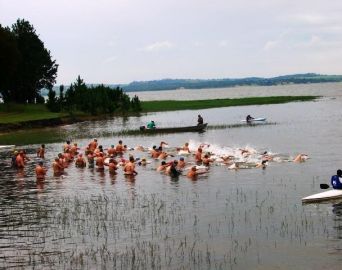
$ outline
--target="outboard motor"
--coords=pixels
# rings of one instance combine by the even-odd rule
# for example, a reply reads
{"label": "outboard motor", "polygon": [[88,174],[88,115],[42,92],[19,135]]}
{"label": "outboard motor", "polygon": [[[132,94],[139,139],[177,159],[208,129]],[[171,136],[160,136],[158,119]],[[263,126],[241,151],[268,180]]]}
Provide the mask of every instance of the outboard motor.
{"label": "outboard motor", "polygon": [[145,126],[140,126],[140,131],[144,131],[145,130]]}

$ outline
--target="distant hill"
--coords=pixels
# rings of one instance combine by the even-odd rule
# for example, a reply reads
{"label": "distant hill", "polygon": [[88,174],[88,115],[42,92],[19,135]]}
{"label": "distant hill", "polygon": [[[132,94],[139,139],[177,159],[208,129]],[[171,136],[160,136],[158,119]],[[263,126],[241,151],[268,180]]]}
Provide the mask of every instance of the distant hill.
{"label": "distant hill", "polygon": [[306,74],[298,74],[281,76],[270,78],[252,77],[236,79],[211,79],[207,80],[193,79],[168,79],[149,81],[137,81],[124,85],[119,85],[126,91],[145,91],[166,90],[170,90],[183,88],[188,89],[219,88],[251,85],[261,86],[267,86],[285,84],[302,84],[311,83],[334,82],[342,82],[342,75],[323,75],[312,73],[308,73]]}
{"label": "distant hill", "polygon": [[[308,73],[304,74],[287,75],[269,78],[256,77],[240,78],[210,79],[206,80],[200,79],[167,79],[148,81],[135,81],[128,84],[107,84],[106,86],[113,87],[111,88],[122,87],[126,92],[139,91],[149,91],[168,90],[183,89],[181,88],[190,89],[219,88],[241,86],[266,86],[286,84],[303,84],[312,83],[335,82],[342,82],[342,75],[324,75],[312,73]],[[59,91],[59,85],[53,88],[58,93]],[[87,84],[95,86],[99,84]],[[65,87],[67,90],[68,86]]]}

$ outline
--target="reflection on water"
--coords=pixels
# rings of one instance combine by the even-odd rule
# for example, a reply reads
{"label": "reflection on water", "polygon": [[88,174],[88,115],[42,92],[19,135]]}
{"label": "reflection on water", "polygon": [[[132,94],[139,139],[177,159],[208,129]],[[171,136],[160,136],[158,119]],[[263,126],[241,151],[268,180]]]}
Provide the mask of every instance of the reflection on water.
{"label": "reflection on water", "polygon": [[[340,262],[342,246],[341,233],[341,203],[334,203],[301,205],[301,197],[320,192],[319,183],[329,183],[330,177],[342,163],[341,150],[342,118],[340,114],[341,100],[337,98],[305,103],[213,109],[200,111],[206,120],[213,125],[237,123],[247,115],[263,116],[278,124],[238,128],[210,129],[201,134],[195,133],[170,134],[151,136],[104,136],[98,135],[122,129],[131,129],[151,119],[164,126],[186,124],[196,121],[197,113],[190,111],[158,113],[123,120],[118,119],[81,123],[49,130],[50,133],[40,132],[41,136],[55,132],[62,135],[60,140],[78,138],[76,142],[83,149],[95,136],[105,148],[121,139],[130,147],[138,145],[150,147],[164,139],[171,146],[183,145],[187,141],[211,144],[211,151],[247,148],[279,154],[281,159],[300,153],[306,153],[311,157],[306,163],[296,164],[292,162],[270,163],[266,170],[250,169],[231,171],[225,166],[212,166],[207,176],[192,182],[182,175],[177,181],[154,171],[159,162],[137,167],[138,175],[133,179],[124,178],[122,171],[115,175],[86,168],[69,167],[64,177],[53,177],[51,169],[51,161],[62,149],[62,141],[46,144],[45,165],[49,170],[45,181],[37,181],[34,175],[34,168],[38,159],[34,158],[38,144],[27,144],[23,146],[31,158],[24,171],[20,172],[10,167],[11,152],[2,151],[0,157],[0,268],[81,269],[111,268],[116,269],[243,269],[340,269]],[[145,158],[147,153],[135,151],[135,157]]]}

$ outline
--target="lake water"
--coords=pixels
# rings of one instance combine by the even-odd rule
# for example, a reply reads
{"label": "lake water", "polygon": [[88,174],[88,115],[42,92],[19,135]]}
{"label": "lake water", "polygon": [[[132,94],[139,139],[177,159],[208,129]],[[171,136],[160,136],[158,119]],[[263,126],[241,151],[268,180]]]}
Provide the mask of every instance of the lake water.
{"label": "lake water", "polygon": [[[71,269],[301,269],[341,269],[342,241],[342,205],[339,201],[320,204],[301,205],[301,197],[320,192],[319,183],[329,183],[331,175],[342,166],[342,145],[341,84],[321,84],[317,85],[298,85],[271,87],[246,87],[223,90],[179,90],[140,94],[144,98],[169,99],[184,92],[185,97],[191,99],[193,94],[198,98],[267,95],[276,90],[279,95],[307,94],[322,95],[322,99],[312,102],[299,102],[277,105],[249,106],[191,111],[152,113],[140,117],[122,118],[80,123],[68,126],[13,133],[13,142],[27,150],[31,158],[23,175],[10,168],[10,153],[3,151],[0,156],[0,268]],[[64,140],[73,139],[83,148],[95,137],[106,147],[116,143],[121,139],[130,147],[138,145],[149,147],[163,140],[169,143],[170,147],[179,146],[189,141],[192,146],[202,143],[208,143],[213,151],[226,151],[230,149],[249,148],[262,152],[266,150],[282,158],[280,162],[271,162],[266,169],[241,169],[236,171],[228,170],[228,166],[212,166],[207,175],[193,182],[182,175],[177,181],[154,171],[159,162],[153,161],[145,167],[137,167],[138,173],[134,181],[125,178],[120,170],[117,176],[110,176],[107,171],[103,174],[90,169],[78,169],[73,166],[66,169],[68,175],[63,178],[52,177],[51,161],[61,149]],[[125,129],[133,129],[154,119],[158,126],[190,125],[196,122],[198,112],[213,127],[202,133],[186,133],[149,136],[117,136],[115,132]],[[37,137],[44,140],[51,136],[53,143],[46,143],[46,166],[50,169],[45,182],[37,182],[34,174],[35,152],[38,147]],[[268,124],[249,126],[240,124],[247,114],[257,117],[267,117]],[[299,164],[285,161],[299,153],[307,153],[311,159]],[[131,151],[137,157],[148,157],[148,153]],[[0,144],[9,143],[0,137]],[[224,128],[231,124],[235,128]]]}

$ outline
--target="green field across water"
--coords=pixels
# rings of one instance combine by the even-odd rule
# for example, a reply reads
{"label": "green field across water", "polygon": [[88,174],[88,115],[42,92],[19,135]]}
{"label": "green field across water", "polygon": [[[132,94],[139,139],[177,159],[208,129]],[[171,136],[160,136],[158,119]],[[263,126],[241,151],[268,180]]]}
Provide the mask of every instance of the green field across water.
{"label": "green field across water", "polygon": [[297,101],[310,101],[314,100],[318,98],[318,96],[273,96],[269,97],[252,97],[233,99],[223,99],[201,100],[187,100],[183,101],[175,100],[145,101],[142,102],[142,111],[145,112],[173,111],[178,110],[196,110],[203,109],[224,107],[237,106],[259,105],[274,104],[278,104]]}

